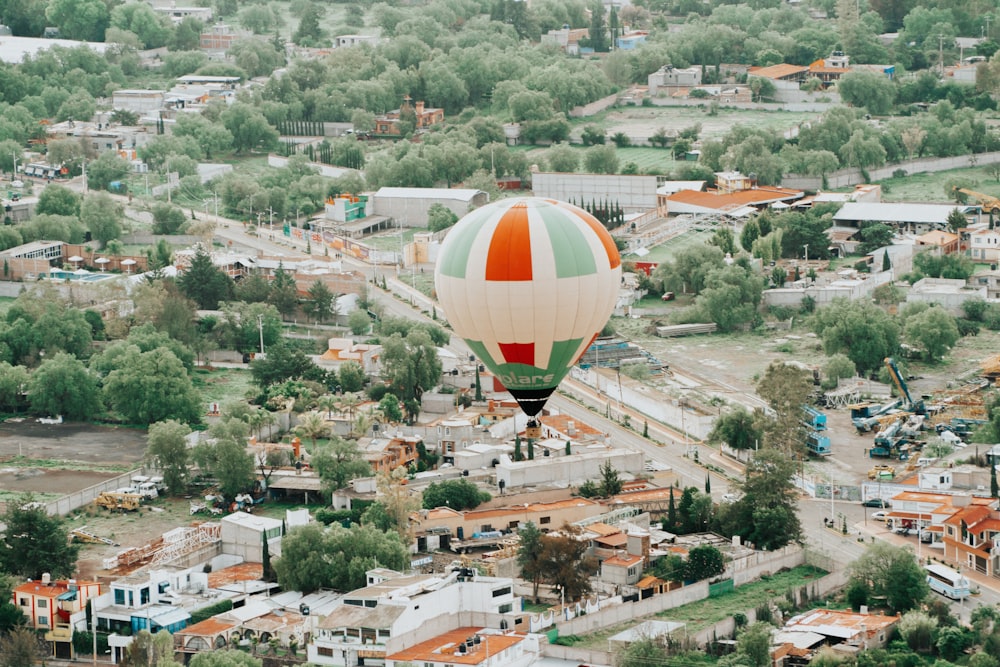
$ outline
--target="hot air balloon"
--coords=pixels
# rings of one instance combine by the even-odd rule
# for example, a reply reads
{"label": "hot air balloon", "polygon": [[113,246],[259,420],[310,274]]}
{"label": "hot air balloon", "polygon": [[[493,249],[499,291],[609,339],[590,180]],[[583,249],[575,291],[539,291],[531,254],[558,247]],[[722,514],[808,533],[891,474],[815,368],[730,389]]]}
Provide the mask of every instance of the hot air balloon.
{"label": "hot air balloon", "polygon": [[442,245],[435,270],[436,295],[453,329],[503,384],[529,417],[529,429],[538,429],[536,417],[553,391],[604,327],[614,308],[620,284],[621,260],[613,239],[597,219],[579,207],[552,199],[524,197],[501,200],[468,213],[451,229]]}

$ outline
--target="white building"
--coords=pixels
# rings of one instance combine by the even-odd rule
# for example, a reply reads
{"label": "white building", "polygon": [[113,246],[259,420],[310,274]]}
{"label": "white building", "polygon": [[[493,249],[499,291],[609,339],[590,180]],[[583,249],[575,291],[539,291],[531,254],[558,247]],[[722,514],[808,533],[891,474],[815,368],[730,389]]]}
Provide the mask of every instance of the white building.
{"label": "white building", "polygon": [[633,175],[578,174],[538,172],[532,175],[532,188],[535,196],[552,198],[577,204],[609,202],[617,204],[626,212],[646,211],[657,208],[657,176]]}
{"label": "white building", "polygon": [[701,85],[702,80],[700,67],[676,68],[670,65],[665,65],[655,72],[649,75],[647,79],[649,96],[655,96],[660,88],[687,87],[692,87]]}
{"label": "white building", "polygon": [[970,233],[971,255],[972,261],[987,262],[997,262],[1000,258],[1000,232],[996,229],[982,229],[974,232]]}
{"label": "white building", "polygon": [[125,110],[143,114],[160,110],[164,104],[165,90],[137,89],[121,89],[112,92],[112,108],[116,110]]}
{"label": "white building", "polygon": [[[535,450],[535,459],[515,462],[510,457],[502,456],[495,470],[498,484],[502,483],[505,488],[510,489],[526,486],[559,484],[566,486],[590,479],[599,479],[601,466],[609,462],[619,473],[637,474],[643,471],[644,458],[641,452],[625,449],[614,449],[601,446],[587,448],[581,453],[559,456],[544,456],[548,449]],[[526,451],[522,446],[522,454]]]}
{"label": "white building", "polygon": [[357,665],[369,660],[379,662],[441,634],[471,625],[499,628],[504,626],[513,629],[527,628],[527,617],[513,612],[521,609],[520,599],[513,594],[513,581],[508,578],[479,577],[472,569],[462,569],[447,575],[404,575],[384,570],[368,571],[368,586],[344,595],[340,605],[318,622],[307,654],[310,663],[322,665]]}
{"label": "white building", "polygon": [[223,518],[221,522],[221,536],[224,553],[235,555],[249,562],[259,563],[263,561],[263,543],[266,538],[268,544],[269,554],[273,557],[279,556],[282,533],[282,520],[257,516],[242,512],[236,512]]}
{"label": "white building", "polygon": [[443,188],[382,187],[372,196],[374,214],[392,218],[404,227],[426,227],[428,222],[428,211],[433,204],[442,204],[460,218],[467,213],[488,203],[489,197],[487,193],[475,189]]}
{"label": "white building", "polygon": [[378,45],[380,38],[376,35],[347,34],[336,36],[333,41],[334,48],[342,48],[362,45],[367,44],[373,47]]}

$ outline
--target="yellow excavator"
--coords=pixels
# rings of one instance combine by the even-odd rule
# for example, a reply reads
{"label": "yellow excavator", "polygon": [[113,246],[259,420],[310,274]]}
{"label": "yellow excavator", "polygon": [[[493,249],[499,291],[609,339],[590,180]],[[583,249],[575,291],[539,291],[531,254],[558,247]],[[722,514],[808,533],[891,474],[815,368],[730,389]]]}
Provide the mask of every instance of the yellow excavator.
{"label": "yellow excavator", "polygon": [[991,214],[1000,214],[1000,198],[994,197],[989,195],[963,188],[955,187],[952,193],[962,193],[974,199],[979,202],[984,212]]}

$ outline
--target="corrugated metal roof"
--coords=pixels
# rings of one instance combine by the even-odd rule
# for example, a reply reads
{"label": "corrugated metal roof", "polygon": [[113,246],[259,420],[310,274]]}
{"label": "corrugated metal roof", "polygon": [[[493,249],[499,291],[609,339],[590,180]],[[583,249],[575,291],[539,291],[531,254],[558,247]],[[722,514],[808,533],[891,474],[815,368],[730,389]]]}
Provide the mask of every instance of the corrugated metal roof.
{"label": "corrugated metal roof", "polygon": [[834,221],[866,221],[895,223],[934,224],[945,225],[949,214],[956,208],[964,211],[967,207],[950,204],[907,203],[847,202],[834,216]]}
{"label": "corrugated metal roof", "polygon": [[446,188],[391,187],[382,187],[375,193],[375,197],[394,198],[407,198],[420,199],[435,198],[456,199],[470,201],[483,191],[474,189]]}

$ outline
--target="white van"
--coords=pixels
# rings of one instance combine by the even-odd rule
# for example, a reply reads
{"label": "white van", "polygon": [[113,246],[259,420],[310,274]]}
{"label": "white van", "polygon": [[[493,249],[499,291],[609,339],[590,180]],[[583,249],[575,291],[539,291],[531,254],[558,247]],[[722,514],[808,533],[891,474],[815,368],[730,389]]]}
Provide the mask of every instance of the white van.
{"label": "white van", "polygon": [[925,467],[933,463],[939,459],[934,458],[920,457],[917,462],[918,467]]}

